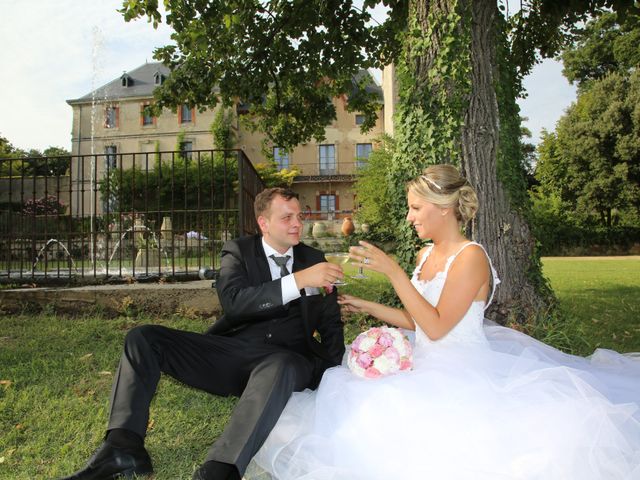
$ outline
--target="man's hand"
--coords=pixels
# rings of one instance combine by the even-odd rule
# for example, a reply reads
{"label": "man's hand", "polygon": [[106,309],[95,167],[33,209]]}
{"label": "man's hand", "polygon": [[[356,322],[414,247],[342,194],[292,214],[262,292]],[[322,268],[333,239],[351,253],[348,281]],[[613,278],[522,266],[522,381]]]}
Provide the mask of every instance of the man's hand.
{"label": "man's hand", "polygon": [[332,283],[339,279],[343,279],[344,275],[341,266],[326,262],[321,262],[312,266],[294,273],[296,285],[299,289],[310,287],[320,288],[325,287],[330,292],[332,289]]}

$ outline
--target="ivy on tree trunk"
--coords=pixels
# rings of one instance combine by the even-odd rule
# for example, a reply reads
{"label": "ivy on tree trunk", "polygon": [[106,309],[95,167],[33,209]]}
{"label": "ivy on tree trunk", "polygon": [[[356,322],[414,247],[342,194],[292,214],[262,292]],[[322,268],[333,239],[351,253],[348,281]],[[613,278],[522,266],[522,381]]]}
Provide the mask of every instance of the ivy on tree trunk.
{"label": "ivy on tree trunk", "polygon": [[[553,299],[542,275],[533,237],[527,223],[528,202],[518,134],[520,122],[515,93],[519,87],[515,70],[509,63],[504,32],[505,25],[495,3],[488,1],[456,0],[413,0],[409,8],[409,27],[404,40],[405,47],[398,69],[401,95],[397,118],[398,144],[390,181],[397,200],[394,209],[396,217],[403,220],[406,207],[402,190],[406,181],[430,164],[449,163],[457,165],[475,188],[479,196],[480,210],[470,229],[472,238],[485,246],[502,281],[488,316],[503,322],[509,316],[518,320],[529,318]],[[403,244],[397,253],[408,269],[416,250],[411,230],[404,223],[399,228]],[[503,54],[498,62],[498,50]]]}

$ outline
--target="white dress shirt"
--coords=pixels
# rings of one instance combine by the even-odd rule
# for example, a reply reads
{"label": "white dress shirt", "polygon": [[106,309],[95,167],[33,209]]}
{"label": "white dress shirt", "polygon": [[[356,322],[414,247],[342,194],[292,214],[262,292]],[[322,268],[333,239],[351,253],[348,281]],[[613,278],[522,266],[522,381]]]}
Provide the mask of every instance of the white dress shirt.
{"label": "white dress shirt", "polygon": [[[262,241],[263,248],[267,257],[272,280],[281,279],[282,295],[282,303],[285,305],[301,296],[300,291],[295,281],[295,276],[291,273],[281,278],[280,273],[281,269],[269,255],[282,256],[287,255],[291,256],[286,263],[286,267],[289,272],[292,272],[294,259],[293,252],[293,248],[291,247],[283,254],[278,252],[266,243],[263,236]],[[307,295],[318,294],[318,289],[314,288],[306,288],[305,291]]]}

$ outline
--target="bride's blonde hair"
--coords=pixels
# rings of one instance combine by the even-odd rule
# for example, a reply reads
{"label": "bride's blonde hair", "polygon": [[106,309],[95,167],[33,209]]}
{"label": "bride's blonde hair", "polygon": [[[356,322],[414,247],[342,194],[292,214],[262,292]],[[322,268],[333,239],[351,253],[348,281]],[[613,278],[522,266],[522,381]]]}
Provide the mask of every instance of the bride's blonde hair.
{"label": "bride's blonde hair", "polygon": [[407,191],[410,190],[423,199],[442,208],[451,208],[460,224],[465,224],[474,218],[479,206],[477,195],[474,189],[469,183],[465,177],[461,176],[459,172],[454,166],[445,164],[427,167],[422,174],[407,184]]}

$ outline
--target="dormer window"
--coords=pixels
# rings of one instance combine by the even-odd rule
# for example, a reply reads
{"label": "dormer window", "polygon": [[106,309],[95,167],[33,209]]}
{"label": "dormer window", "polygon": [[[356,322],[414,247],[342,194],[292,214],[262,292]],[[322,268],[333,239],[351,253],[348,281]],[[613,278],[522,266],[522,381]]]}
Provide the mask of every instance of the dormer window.
{"label": "dormer window", "polygon": [[164,82],[165,78],[165,77],[163,74],[158,71],[154,74],[154,84],[156,85],[160,85]]}
{"label": "dormer window", "polygon": [[125,88],[129,87],[133,85],[133,79],[126,73],[124,73],[121,77],[121,86]]}

